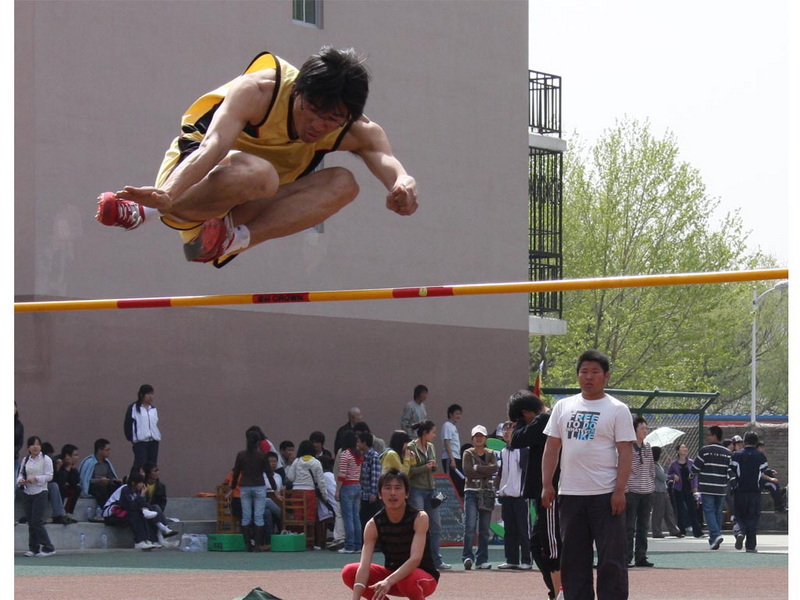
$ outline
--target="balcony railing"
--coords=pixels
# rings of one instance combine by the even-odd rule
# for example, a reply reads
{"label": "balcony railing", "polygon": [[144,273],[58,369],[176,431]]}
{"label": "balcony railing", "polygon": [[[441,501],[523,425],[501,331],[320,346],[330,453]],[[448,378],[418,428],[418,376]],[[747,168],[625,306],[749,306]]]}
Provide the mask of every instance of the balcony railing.
{"label": "balcony railing", "polygon": [[[529,198],[530,202],[529,219],[529,276],[531,281],[550,281],[563,279],[562,244],[562,157],[560,152],[529,148]],[[532,293],[529,298],[529,312],[534,315],[560,318],[562,311],[562,292],[557,292]]]}
{"label": "balcony railing", "polygon": [[560,76],[529,70],[529,128],[533,131],[540,134],[556,134],[561,138],[561,80]]}
{"label": "balcony railing", "polygon": [[[529,277],[531,281],[550,281],[563,279],[563,263],[562,244],[563,234],[562,207],[563,157],[561,152],[543,148],[529,147]],[[529,127],[532,132],[542,135],[561,135],[561,77],[530,70],[529,75]],[[531,315],[561,318],[563,306],[563,295],[560,291],[529,294],[529,311]]]}

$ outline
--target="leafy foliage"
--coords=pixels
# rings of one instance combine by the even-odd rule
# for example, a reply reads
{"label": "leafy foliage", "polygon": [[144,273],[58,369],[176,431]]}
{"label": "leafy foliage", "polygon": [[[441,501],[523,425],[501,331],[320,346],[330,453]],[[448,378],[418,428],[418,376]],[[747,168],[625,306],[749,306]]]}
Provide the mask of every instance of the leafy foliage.
{"label": "leafy foliage", "polygon": [[[708,196],[699,171],[679,158],[679,149],[671,132],[657,140],[646,123],[625,120],[609,130],[588,150],[574,141],[564,163],[564,277],[570,278],[722,271],[772,266],[772,258],[747,254],[745,229],[738,213],[729,214],[718,224],[711,222],[719,201]],[[538,338],[531,340],[533,372],[544,358],[546,386],[575,386],[574,359],[586,348],[598,348],[612,357],[611,387],[692,391],[721,391],[721,398],[710,408],[715,412],[749,412],[750,336],[753,284],[719,284],[600,290],[564,293],[564,318],[568,323],[568,335],[547,339],[547,346]],[[787,412],[788,345],[786,303],[783,297],[783,311],[765,300],[759,311],[760,336],[759,354],[760,410]],[[775,282],[765,282],[757,287],[767,289]],[[780,299],[769,298],[780,306]]]}

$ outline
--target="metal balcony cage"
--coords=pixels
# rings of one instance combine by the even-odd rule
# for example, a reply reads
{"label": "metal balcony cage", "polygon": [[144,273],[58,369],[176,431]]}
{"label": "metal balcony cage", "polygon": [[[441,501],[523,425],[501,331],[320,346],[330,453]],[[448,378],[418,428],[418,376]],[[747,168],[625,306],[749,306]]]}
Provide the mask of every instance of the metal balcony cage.
{"label": "metal balcony cage", "polygon": [[[560,152],[534,148],[529,148],[529,280],[534,281],[549,281],[563,279],[562,238],[562,174],[563,158]],[[529,294],[529,313],[533,315],[561,318],[563,305],[563,292],[541,292]]]}
{"label": "metal balcony cage", "polygon": [[561,138],[561,77],[537,71],[529,70],[529,128],[533,131],[540,134],[556,134]]}

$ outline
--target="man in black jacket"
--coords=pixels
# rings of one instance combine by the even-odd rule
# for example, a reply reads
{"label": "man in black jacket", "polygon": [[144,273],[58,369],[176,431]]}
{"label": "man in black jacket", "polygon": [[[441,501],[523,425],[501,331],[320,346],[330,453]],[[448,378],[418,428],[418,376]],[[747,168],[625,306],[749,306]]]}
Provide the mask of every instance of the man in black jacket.
{"label": "man in black jacket", "polygon": [[[767,457],[756,448],[758,437],[755,432],[747,432],[744,437],[744,448],[733,453],[730,463],[730,473],[732,482],[735,512],[739,524],[745,539],[745,548],[747,552],[757,552],[756,548],[757,542],[756,536],[761,512],[761,478],[769,478],[765,473],[768,467]],[[742,541],[741,536],[736,537],[736,548],[741,549]]]}
{"label": "man in black jacket", "polygon": [[[524,479],[524,495],[535,508],[536,518],[531,534],[531,556],[541,573],[548,590],[549,598],[555,599],[561,587],[560,564],[561,536],[560,536],[557,501],[549,508],[544,507],[541,500],[542,490],[542,458],[547,438],[543,431],[551,415],[538,397],[528,390],[520,390],[511,396],[508,405],[508,415],[510,420],[516,423],[511,439],[511,448],[528,449],[528,456]],[[553,485],[558,486],[560,471],[557,467]]]}
{"label": "man in black jacket", "polygon": [[344,436],[347,432],[353,431],[356,424],[362,421],[362,414],[360,408],[356,407],[353,407],[348,410],[348,422],[346,423],[337,430],[334,443],[334,457],[342,447],[342,444]]}

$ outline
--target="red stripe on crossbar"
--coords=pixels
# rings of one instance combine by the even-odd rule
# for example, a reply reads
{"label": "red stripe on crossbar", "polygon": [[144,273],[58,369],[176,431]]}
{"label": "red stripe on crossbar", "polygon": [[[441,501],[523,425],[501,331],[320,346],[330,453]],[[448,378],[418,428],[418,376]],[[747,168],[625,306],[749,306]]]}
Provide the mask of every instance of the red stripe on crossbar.
{"label": "red stripe on crossbar", "polygon": [[393,298],[410,298],[425,297],[448,296],[452,296],[454,295],[452,286],[435,286],[433,287],[399,288],[393,290],[392,293]]}
{"label": "red stripe on crossbar", "polygon": [[309,302],[309,294],[307,291],[302,293],[289,293],[267,294],[253,294],[253,304],[268,303],[288,303]]}
{"label": "red stripe on crossbar", "polygon": [[172,298],[144,298],[140,299],[124,299],[118,300],[118,308],[124,309],[125,308],[146,308],[167,307],[171,307]]}

